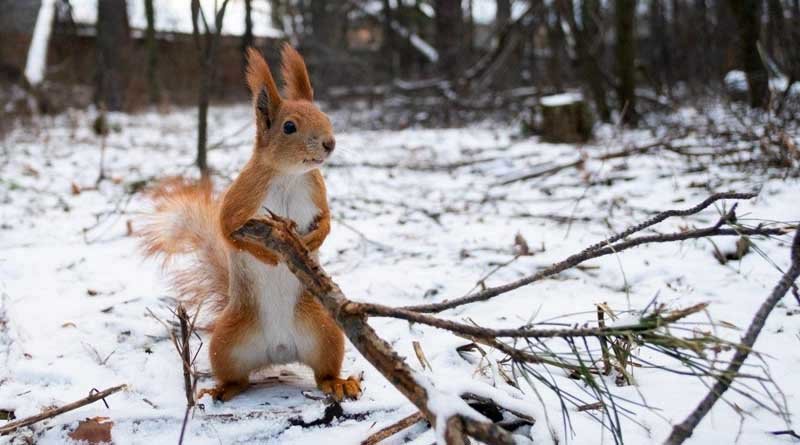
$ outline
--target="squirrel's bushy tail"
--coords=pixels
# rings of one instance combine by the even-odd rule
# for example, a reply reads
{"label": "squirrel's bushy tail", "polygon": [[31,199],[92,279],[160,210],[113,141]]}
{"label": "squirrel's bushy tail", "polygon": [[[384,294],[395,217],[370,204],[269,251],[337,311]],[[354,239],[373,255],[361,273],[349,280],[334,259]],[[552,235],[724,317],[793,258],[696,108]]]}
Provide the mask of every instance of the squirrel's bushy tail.
{"label": "squirrel's bushy tail", "polygon": [[229,269],[227,249],[219,226],[218,203],[214,200],[211,180],[202,180],[197,183],[191,183],[181,178],[172,178],[161,183],[150,193],[155,209],[146,219],[145,225],[138,231],[146,256],[160,258],[168,272],[179,300],[191,306],[203,305],[207,310],[218,311],[226,306],[228,298]]}

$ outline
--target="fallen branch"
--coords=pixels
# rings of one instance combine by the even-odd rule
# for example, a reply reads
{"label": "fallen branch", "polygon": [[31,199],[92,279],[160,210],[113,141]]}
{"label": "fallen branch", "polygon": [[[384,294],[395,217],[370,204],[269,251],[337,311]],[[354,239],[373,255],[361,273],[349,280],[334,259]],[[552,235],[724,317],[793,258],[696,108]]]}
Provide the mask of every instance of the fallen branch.
{"label": "fallen branch", "polygon": [[420,412],[418,411],[374,433],[360,443],[362,445],[375,445],[397,433],[414,425],[426,419],[425,416]]}
{"label": "fallen branch", "polygon": [[734,378],[752,351],[755,343],[770,313],[793,285],[800,275],[800,229],[797,230],[791,250],[791,266],[783,275],[768,298],[764,301],[753,319],[727,368],[722,372],[709,392],[691,414],[682,422],[674,427],[670,435],[665,442],[665,445],[679,445],[692,435],[693,431],[732,384]]}
{"label": "fallen branch", "polygon": [[786,230],[782,228],[769,228],[761,226],[754,228],[721,228],[727,220],[725,216],[712,227],[668,234],[644,236],[624,241],[620,240],[673,216],[686,216],[700,212],[715,202],[724,199],[750,199],[756,195],[751,193],[738,193],[730,192],[714,194],[699,204],[691,208],[682,210],[670,210],[660,213],[644,222],[623,231],[543,269],[533,274],[507,284],[488,288],[467,296],[435,303],[402,307],[407,311],[433,313],[439,312],[475,302],[484,301],[562,272],[588,260],[615,253],[644,244],[668,242],[716,236],[765,235],[765,236],[786,234]]}
{"label": "fallen branch", "polygon": [[705,309],[707,304],[698,304],[685,309],[675,311],[661,316],[657,313],[648,318],[644,318],[634,323],[612,327],[589,327],[569,329],[532,329],[528,328],[494,329],[451,321],[404,309],[369,303],[352,302],[343,307],[343,310],[352,314],[366,314],[381,317],[389,317],[426,325],[438,328],[462,335],[480,338],[496,338],[500,337],[517,338],[579,338],[590,337],[594,338],[645,332],[673,323]]}
{"label": "fallen branch", "polygon": [[444,434],[452,444],[465,443],[464,433],[488,444],[514,444],[515,440],[509,432],[494,423],[456,414],[447,419],[440,419],[441,423],[437,424],[437,414],[428,405],[429,393],[417,380],[415,373],[406,363],[368,324],[365,314],[354,314],[342,308],[352,303],[312,257],[294,230],[291,222],[274,216],[250,220],[232,235],[245,242],[256,243],[276,252],[283,258],[289,268],[304,285],[305,289],[322,303],[359,352],[377,369],[410,401],[421,411],[432,425],[445,425]]}
{"label": "fallen branch", "polygon": [[79,408],[95,402],[104,399],[110,395],[125,389],[128,385],[120,385],[98,392],[93,390],[88,396],[84,398],[60,407],[48,409],[38,414],[0,426],[0,435],[6,435],[20,428],[32,425],[46,419],[54,417]]}

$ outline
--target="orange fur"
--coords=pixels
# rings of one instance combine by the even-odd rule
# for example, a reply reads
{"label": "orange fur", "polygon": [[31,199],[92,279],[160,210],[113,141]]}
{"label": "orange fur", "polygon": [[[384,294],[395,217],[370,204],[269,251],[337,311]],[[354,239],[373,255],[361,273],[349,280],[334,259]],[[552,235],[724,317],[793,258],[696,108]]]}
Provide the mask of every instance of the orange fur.
{"label": "orange fur", "polygon": [[312,198],[320,212],[315,221],[314,226],[311,231],[302,237],[309,250],[313,251],[318,250],[330,231],[330,212],[328,207],[326,189],[324,184],[324,180],[321,173],[317,170],[311,172],[314,188],[313,186],[314,193]]}
{"label": "orange fur", "polygon": [[287,99],[294,100],[305,100],[309,102],[313,100],[313,89],[311,85],[304,60],[294,48],[286,42],[282,49],[282,74],[285,84],[284,91],[284,95]]}
{"label": "orange fur", "polygon": [[[339,378],[344,352],[344,336],[334,321],[315,299],[302,290],[299,295],[264,295],[282,287],[278,284],[264,283],[259,273],[282,273],[279,256],[262,245],[235,239],[232,234],[250,219],[259,217],[265,202],[270,202],[270,187],[308,187],[298,193],[284,195],[301,199],[295,212],[307,221],[313,208],[313,220],[298,228],[309,251],[318,251],[330,231],[330,214],[324,180],[318,168],[331,153],[334,145],[333,131],[330,121],[311,101],[313,93],[302,57],[288,44],[282,50],[285,98],[280,96],[266,61],[253,49],[248,50],[247,82],[252,93],[256,124],[255,142],[251,158],[219,200],[213,199],[210,181],[191,184],[176,180],[166,182],[153,193],[156,210],[142,234],[145,251],[149,256],[162,255],[167,259],[177,254],[191,254],[196,259],[185,268],[172,274],[180,299],[196,303],[212,299],[216,317],[209,350],[212,370],[218,382],[217,387],[205,392],[225,401],[247,388],[249,372],[269,364],[270,352],[258,351],[258,345],[287,350],[282,336],[270,343],[270,334],[278,334],[263,320],[275,320],[275,313],[294,313],[289,332],[300,335],[292,346],[296,359],[312,367],[318,387],[337,398],[358,396],[361,388],[356,380]],[[290,210],[295,203],[278,203]],[[275,307],[280,304],[293,304],[293,307]],[[259,263],[253,263],[247,258],[255,258]],[[285,130],[291,121],[292,131]]]}
{"label": "orange fur", "polygon": [[227,306],[229,281],[228,256],[218,223],[218,203],[212,198],[212,183],[206,179],[196,183],[190,183],[181,178],[168,178],[149,191],[156,210],[145,220],[145,224],[137,233],[141,240],[145,256],[160,258],[164,268],[170,265],[173,258],[178,255],[188,254],[190,260],[182,267],[171,271],[171,284],[179,299],[194,307],[209,301],[212,310],[217,311]]}

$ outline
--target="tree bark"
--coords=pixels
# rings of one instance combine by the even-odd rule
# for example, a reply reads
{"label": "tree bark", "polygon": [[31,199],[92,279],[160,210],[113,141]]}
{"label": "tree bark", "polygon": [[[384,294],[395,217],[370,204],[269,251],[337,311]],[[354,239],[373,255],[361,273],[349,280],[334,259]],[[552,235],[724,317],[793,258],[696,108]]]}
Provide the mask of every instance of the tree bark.
{"label": "tree bark", "polygon": [[749,99],[750,106],[754,108],[766,108],[769,100],[768,75],[758,51],[758,43],[760,35],[761,0],[729,0],[729,4],[736,19],[739,37],[739,55],[747,78]]}
{"label": "tree bark", "polygon": [[346,48],[345,35],[344,31],[347,17],[343,14],[344,10],[343,2],[339,2],[324,0],[311,0],[310,5],[311,23],[313,31],[313,42],[316,47],[328,50],[337,50]]}
{"label": "tree bark", "polygon": [[691,74],[698,77],[700,84],[704,86],[708,83],[710,76],[708,65],[711,62],[709,58],[712,49],[709,34],[708,8],[705,0],[695,0],[694,14],[694,24],[693,29],[698,30],[700,41],[708,43],[703,45],[693,45],[690,51],[692,55],[694,71]]}
{"label": "tree bark", "polygon": [[252,12],[252,0],[244,0],[245,8],[245,27],[241,43],[241,58],[242,72],[244,73],[247,65],[246,50],[254,44]]}
{"label": "tree bark", "polygon": [[[672,87],[674,82],[672,68],[670,41],[670,34],[667,28],[667,22],[664,9],[664,4],[659,1],[654,1],[650,3],[649,17],[651,34],[650,43],[655,50],[649,58],[651,62],[651,66],[657,89],[665,88],[669,91]],[[678,36],[672,36],[674,40]]]}
{"label": "tree bark", "polygon": [[198,93],[198,130],[197,149],[196,164],[204,177],[208,174],[207,153],[207,117],[210,99],[211,67],[207,64],[203,64],[201,71],[200,87]]}
{"label": "tree bark", "polygon": [[495,29],[499,30],[504,28],[511,20],[511,0],[497,0],[496,5]]}
{"label": "tree bark", "polygon": [[602,38],[599,38],[599,28],[596,24],[600,17],[599,0],[582,0],[580,4],[580,25],[577,20],[572,0],[560,0],[558,4],[561,13],[565,18],[575,42],[575,47],[578,57],[578,62],[585,87],[591,94],[597,113],[602,121],[606,122],[610,121],[610,114],[607,103],[603,77],[600,67],[600,61],[603,50]]}
{"label": "tree bark", "polygon": [[158,49],[155,31],[155,16],[153,0],[144,0],[145,12],[147,22],[146,35],[147,63],[147,71],[148,91],[149,99],[151,104],[157,104],[160,100],[160,89],[157,74],[157,67]]}
{"label": "tree bark", "polygon": [[387,72],[391,79],[396,78],[398,74],[396,68],[396,54],[395,50],[396,44],[395,33],[392,28],[392,23],[394,20],[392,7],[389,0],[382,0],[383,16],[383,53],[388,61],[387,64]]}
{"label": "tree bark", "polygon": [[[200,70],[200,84],[198,92],[198,127],[196,164],[204,178],[208,175],[207,152],[207,116],[214,73],[216,50],[219,43],[223,21],[228,2],[228,0],[223,0],[218,10],[213,11],[213,29],[210,28],[202,13],[200,0],[192,0],[191,4],[193,36],[198,58],[198,66]],[[201,35],[200,26],[201,21],[204,27],[204,31]]]}
{"label": "tree bark", "polygon": [[565,71],[563,66],[565,57],[564,50],[565,38],[561,22],[561,13],[560,8],[556,8],[552,13],[552,18],[547,20],[547,34],[548,44],[550,51],[550,59],[548,63],[549,67],[550,81],[555,87],[557,91],[563,91],[563,83],[565,75]]}
{"label": "tree bark", "polygon": [[637,119],[635,104],[635,56],[636,52],[635,31],[635,20],[636,0],[615,0],[616,62],[616,68],[618,79],[618,97],[622,122],[628,124],[635,124]]}
{"label": "tree bark", "polygon": [[435,43],[439,56],[439,63],[440,71],[450,80],[457,78],[460,72],[462,52],[463,52],[462,44],[464,27],[461,0],[435,0],[434,4],[435,16]]}
{"label": "tree bark", "polygon": [[123,74],[126,70],[126,62],[121,56],[129,45],[130,33],[126,4],[126,0],[98,0],[97,6],[96,39],[96,57],[97,61],[95,101],[98,105],[112,111],[121,111],[124,105],[126,87]]}
{"label": "tree bark", "polygon": [[769,26],[767,32],[767,50],[772,56],[777,58],[778,53],[784,50],[782,47],[785,26],[783,12],[783,8],[780,0],[767,0]]}

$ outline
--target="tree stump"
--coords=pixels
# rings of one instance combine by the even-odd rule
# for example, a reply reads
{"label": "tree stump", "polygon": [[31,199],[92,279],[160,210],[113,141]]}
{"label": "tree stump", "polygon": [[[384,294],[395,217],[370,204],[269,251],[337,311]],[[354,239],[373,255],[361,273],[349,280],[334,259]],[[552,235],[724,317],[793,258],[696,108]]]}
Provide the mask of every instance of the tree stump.
{"label": "tree stump", "polygon": [[564,93],[556,95],[542,97],[540,101],[542,113],[541,130],[543,139],[549,142],[566,143],[587,142],[592,136],[593,120],[587,105],[580,93]]}

